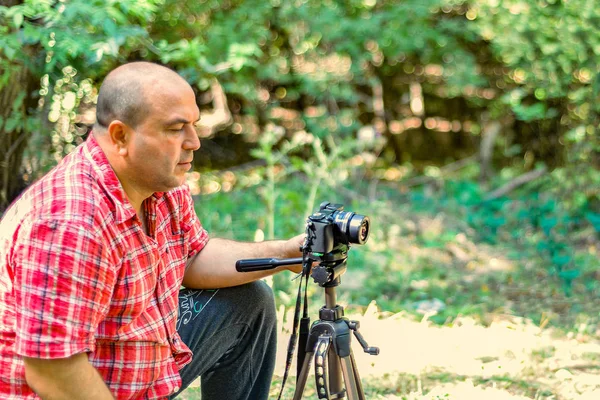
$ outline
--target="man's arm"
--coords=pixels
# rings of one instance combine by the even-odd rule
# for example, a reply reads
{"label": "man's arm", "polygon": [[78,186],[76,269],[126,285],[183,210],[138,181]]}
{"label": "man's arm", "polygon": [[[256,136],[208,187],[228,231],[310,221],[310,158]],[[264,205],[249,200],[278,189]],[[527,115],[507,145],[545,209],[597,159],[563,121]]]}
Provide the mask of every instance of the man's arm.
{"label": "man's arm", "polygon": [[31,389],[41,398],[45,400],[68,399],[113,400],[114,398],[98,372],[88,361],[87,353],[80,353],[70,357],[59,359],[43,359],[24,357],[25,373],[26,380]]}
{"label": "man's arm", "polygon": [[216,238],[210,239],[203,249],[188,261],[188,265],[183,280],[183,285],[189,288],[200,289],[212,289],[235,286],[254,281],[279,272],[285,270],[300,272],[301,266],[287,266],[266,270],[250,272],[238,272],[235,267],[236,262],[241,259],[264,258],[292,258],[301,256],[300,248],[304,239],[304,233],[288,240],[277,240],[254,243],[238,242],[230,240]]}

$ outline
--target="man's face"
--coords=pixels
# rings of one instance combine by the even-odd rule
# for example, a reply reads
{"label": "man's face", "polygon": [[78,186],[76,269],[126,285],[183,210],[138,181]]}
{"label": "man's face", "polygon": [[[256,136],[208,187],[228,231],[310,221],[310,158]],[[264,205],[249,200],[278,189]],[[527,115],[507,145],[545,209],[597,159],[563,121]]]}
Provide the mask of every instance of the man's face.
{"label": "man's face", "polygon": [[176,83],[169,87],[165,86],[153,88],[148,91],[149,98],[148,103],[150,109],[146,118],[132,130],[132,139],[128,149],[127,168],[127,178],[139,191],[160,192],[167,191],[181,185],[185,182],[185,173],[191,169],[193,156],[193,152],[200,147],[200,143],[195,126],[199,119],[199,110],[197,106],[193,90],[187,85],[183,83]]}

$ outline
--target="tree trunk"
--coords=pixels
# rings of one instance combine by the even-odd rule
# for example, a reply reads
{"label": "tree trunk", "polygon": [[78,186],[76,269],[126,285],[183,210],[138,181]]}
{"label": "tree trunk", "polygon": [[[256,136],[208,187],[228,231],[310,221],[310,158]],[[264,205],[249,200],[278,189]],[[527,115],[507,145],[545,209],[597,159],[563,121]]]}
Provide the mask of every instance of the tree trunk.
{"label": "tree trunk", "polygon": [[479,154],[480,160],[480,181],[487,182],[492,174],[492,160],[494,147],[497,137],[501,130],[501,124],[497,121],[491,121],[483,124],[482,137]]}
{"label": "tree trunk", "polygon": [[[33,73],[29,67],[19,60],[3,62],[0,68],[0,76],[5,75],[9,76],[4,86],[0,87],[0,216],[26,186],[22,174],[23,155],[27,145],[31,132],[28,132],[28,125],[27,120],[32,117],[36,107],[38,98],[39,78]],[[23,52],[23,57],[27,57],[30,63],[34,63],[35,58],[39,58],[39,49],[25,48]],[[13,1],[0,1],[0,5],[8,7],[23,3],[22,1]],[[17,101],[21,96],[23,101]]]}
{"label": "tree trunk", "polygon": [[[27,130],[26,121],[30,114],[28,109],[35,101],[30,94],[35,90],[37,81],[28,69],[23,66],[11,70],[11,78],[5,87],[0,91],[0,116],[4,122],[0,127],[0,180],[0,213],[4,211],[8,206],[20,193],[24,189],[25,185],[22,175],[22,167],[23,156],[30,134]],[[25,91],[25,99],[14,107],[15,101]],[[18,118],[19,122],[15,128],[7,120]]]}

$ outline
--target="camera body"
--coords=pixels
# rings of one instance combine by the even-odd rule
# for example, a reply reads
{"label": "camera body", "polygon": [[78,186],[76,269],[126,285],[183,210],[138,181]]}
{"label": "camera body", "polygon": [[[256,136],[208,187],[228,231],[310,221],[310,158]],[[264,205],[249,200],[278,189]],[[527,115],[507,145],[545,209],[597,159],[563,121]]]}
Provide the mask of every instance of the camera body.
{"label": "camera body", "polygon": [[370,221],[368,217],[351,212],[346,212],[341,204],[332,204],[328,202],[322,202],[319,210],[308,217],[307,222],[307,238],[310,246],[309,251],[313,253],[324,254],[330,253],[334,251],[340,251],[345,252],[351,243],[359,244],[363,244],[368,240]]}
{"label": "camera body", "polygon": [[[303,254],[302,258],[288,259],[263,258],[259,259],[237,260],[236,265],[237,272],[249,272],[275,268],[281,266],[303,264],[303,274],[310,274],[318,285],[325,287],[333,287],[340,283],[339,277],[345,272],[346,266],[347,254],[351,244],[363,244],[367,241],[369,234],[370,221],[368,217],[351,212],[346,212],[342,205],[322,202],[319,210],[308,217],[306,225],[306,234],[305,241],[300,249]],[[314,261],[319,264],[313,267]]]}

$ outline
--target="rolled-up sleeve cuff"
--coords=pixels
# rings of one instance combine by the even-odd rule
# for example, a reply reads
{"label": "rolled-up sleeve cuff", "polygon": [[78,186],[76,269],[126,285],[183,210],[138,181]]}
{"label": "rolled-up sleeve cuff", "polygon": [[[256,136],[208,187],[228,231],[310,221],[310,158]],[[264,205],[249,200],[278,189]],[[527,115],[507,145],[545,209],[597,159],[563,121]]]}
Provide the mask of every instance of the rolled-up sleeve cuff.
{"label": "rolled-up sleeve cuff", "polygon": [[73,341],[57,343],[34,343],[23,340],[17,340],[15,344],[15,353],[23,357],[46,359],[54,359],[67,358],[77,354],[85,352],[89,353],[95,351],[95,343],[92,341]]}

